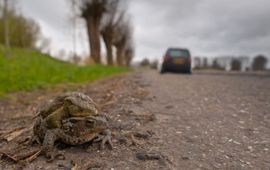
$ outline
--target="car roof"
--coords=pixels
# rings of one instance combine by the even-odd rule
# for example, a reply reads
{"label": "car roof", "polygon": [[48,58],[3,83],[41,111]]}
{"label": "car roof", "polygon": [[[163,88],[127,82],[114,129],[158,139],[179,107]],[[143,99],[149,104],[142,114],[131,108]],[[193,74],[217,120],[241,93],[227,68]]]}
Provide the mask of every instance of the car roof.
{"label": "car roof", "polygon": [[190,51],[186,48],[179,48],[175,47],[171,47],[167,49],[167,51],[172,50],[183,50]]}

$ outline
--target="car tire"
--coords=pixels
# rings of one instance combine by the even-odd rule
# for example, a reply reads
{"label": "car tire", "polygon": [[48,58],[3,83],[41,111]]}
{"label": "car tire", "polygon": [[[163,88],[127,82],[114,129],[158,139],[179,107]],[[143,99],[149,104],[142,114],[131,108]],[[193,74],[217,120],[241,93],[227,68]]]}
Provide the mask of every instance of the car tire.
{"label": "car tire", "polygon": [[164,74],[165,72],[164,68],[161,68],[159,72],[160,74]]}
{"label": "car tire", "polygon": [[192,69],[189,67],[186,71],[187,74],[192,74]]}

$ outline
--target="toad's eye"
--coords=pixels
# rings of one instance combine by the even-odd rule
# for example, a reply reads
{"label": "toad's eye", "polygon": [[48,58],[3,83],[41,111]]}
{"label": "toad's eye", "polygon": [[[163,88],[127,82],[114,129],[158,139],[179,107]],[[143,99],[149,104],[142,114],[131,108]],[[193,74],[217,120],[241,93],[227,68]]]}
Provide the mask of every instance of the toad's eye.
{"label": "toad's eye", "polygon": [[93,120],[87,120],[86,122],[86,126],[90,128],[94,128],[95,127],[95,123],[97,123]]}

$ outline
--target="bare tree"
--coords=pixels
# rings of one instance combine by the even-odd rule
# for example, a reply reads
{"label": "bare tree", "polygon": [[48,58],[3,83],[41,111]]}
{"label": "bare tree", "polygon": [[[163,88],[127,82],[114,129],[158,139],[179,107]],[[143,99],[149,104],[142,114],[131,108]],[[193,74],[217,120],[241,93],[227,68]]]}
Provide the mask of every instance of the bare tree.
{"label": "bare tree", "polygon": [[[102,35],[106,47],[107,53],[107,63],[111,65],[113,64],[113,46],[116,46],[117,60],[118,65],[125,65],[125,55],[127,47],[132,47],[128,44],[131,44],[131,28],[130,24],[125,15],[124,8],[120,10],[119,6],[120,2],[126,2],[119,0],[79,0],[81,1],[76,1],[78,8],[80,12],[80,15],[86,22],[91,53],[90,55],[96,63],[101,63],[101,54],[100,35]],[[131,57],[133,53],[129,48],[129,57]]]}
{"label": "bare tree", "polygon": [[108,6],[108,13],[104,19],[103,24],[101,30],[101,34],[103,38],[106,47],[107,55],[107,62],[109,65],[113,65],[113,51],[112,53],[113,47],[113,41],[115,38],[115,34],[117,26],[118,26],[122,19],[124,15],[124,12],[120,12],[120,14],[118,10],[120,0],[111,0]]}
{"label": "bare tree", "polygon": [[113,44],[114,44],[117,50],[117,64],[119,65],[123,65],[127,62],[125,62],[126,58],[125,57],[125,53],[127,49],[130,45],[132,42],[132,30],[131,25],[128,19],[123,19],[121,23],[119,23],[116,29],[115,34],[116,34],[115,37]]}
{"label": "bare tree", "polygon": [[9,30],[8,15],[8,1],[6,0],[4,0],[4,5],[3,3],[4,7],[4,11],[3,15],[4,21],[4,30],[5,38],[5,42],[6,56],[9,56],[10,47],[9,36]]}
{"label": "bare tree", "polygon": [[206,57],[204,58],[203,59],[203,66],[204,70],[206,68],[208,68],[208,58]]}
{"label": "bare tree", "polygon": [[126,66],[130,66],[132,60],[134,56],[134,50],[133,46],[129,46],[125,51],[125,64]]}
{"label": "bare tree", "polygon": [[96,63],[101,63],[101,55],[100,28],[101,20],[103,16],[107,9],[106,9],[108,2],[108,0],[81,0],[79,4],[79,6],[81,13],[82,18],[86,21],[87,28],[91,54],[90,55]]}
{"label": "bare tree", "polygon": [[140,66],[145,67],[150,65],[150,62],[148,58],[144,58],[140,63]]}
{"label": "bare tree", "polygon": [[[212,66],[213,69],[222,70],[223,69],[218,62],[217,58],[216,57],[213,61]],[[233,65],[233,63],[230,64]]]}
{"label": "bare tree", "polygon": [[[74,54],[72,55],[76,56],[76,47],[77,49],[76,44],[76,28],[77,24],[76,23],[76,16],[74,16],[72,17],[73,31],[72,39],[73,41],[73,52]],[[72,13],[75,14],[76,14],[76,0],[73,0],[71,1],[72,5]]]}
{"label": "bare tree", "polygon": [[236,71],[240,71],[241,69],[241,62],[237,59],[233,59],[231,62],[231,70]]}
{"label": "bare tree", "polygon": [[266,69],[266,65],[268,61],[266,57],[262,55],[259,55],[255,57],[252,64],[252,69],[256,71],[257,70],[264,70]]}
{"label": "bare tree", "polygon": [[111,23],[107,25],[106,25],[101,32],[105,45],[107,54],[107,64],[109,65],[113,65],[113,48],[112,44],[113,38],[113,27]]}

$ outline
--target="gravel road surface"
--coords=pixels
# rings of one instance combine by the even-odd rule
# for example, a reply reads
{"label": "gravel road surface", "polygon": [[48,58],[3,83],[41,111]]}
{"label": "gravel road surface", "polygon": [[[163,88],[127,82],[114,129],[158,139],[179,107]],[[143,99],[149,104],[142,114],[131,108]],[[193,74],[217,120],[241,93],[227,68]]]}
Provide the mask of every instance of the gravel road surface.
{"label": "gravel road surface", "polygon": [[147,82],[149,86],[146,88],[155,98],[151,101],[144,102],[144,106],[155,113],[157,117],[157,123],[152,127],[156,132],[159,139],[156,144],[162,152],[169,156],[173,164],[173,169],[270,169],[270,76],[264,75],[230,74],[208,73],[194,73],[193,75],[177,74],[169,74],[159,75],[157,72],[151,71],[139,73],[142,82]]}
{"label": "gravel road surface", "polygon": [[23,141],[30,138],[32,133],[31,124],[35,121],[33,117],[38,105],[57,94],[70,90],[71,88],[65,84],[51,89],[42,89],[29,92],[21,92],[13,94],[6,98],[0,99],[0,158],[0,169],[107,169],[111,170],[126,169],[193,169],[220,169],[239,170],[243,169],[258,170],[270,170],[270,76],[266,74],[248,74],[212,72],[198,72],[191,75],[181,74],[169,74],[160,75],[155,71],[145,70],[123,75],[115,76],[88,84],[77,86],[72,89],[86,94],[92,97],[99,107],[101,112],[107,113],[113,135],[113,150],[108,149],[100,150],[98,146],[92,143],[79,146],[66,146],[59,143],[58,147],[64,154],[66,160],[55,160],[49,164],[42,155],[25,165],[20,164],[18,157],[24,155],[25,151],[34,150],[36,146],[30,146]]}

